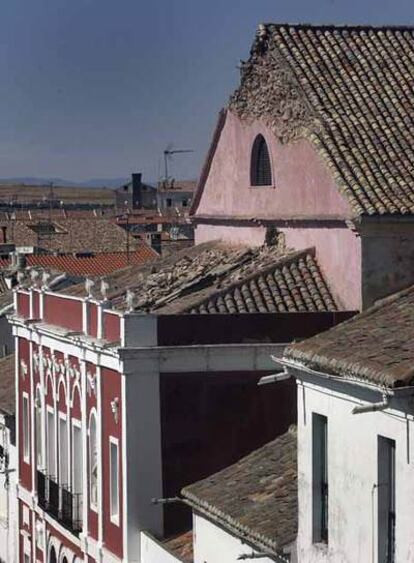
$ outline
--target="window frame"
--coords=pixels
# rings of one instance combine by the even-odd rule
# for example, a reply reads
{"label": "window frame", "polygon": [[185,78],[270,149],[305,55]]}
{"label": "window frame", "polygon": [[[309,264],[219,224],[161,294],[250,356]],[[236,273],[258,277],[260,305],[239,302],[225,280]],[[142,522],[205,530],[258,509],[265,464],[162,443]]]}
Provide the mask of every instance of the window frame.
{"label": "window frame", "polygon": [[[49,477],[57,478],[57,462],[56,439],[56,413],[54,407],[46,403],[46,467],[46,471]],[[51,471],[51,462],[50,458],[51,446],[50,447],[51,441],[50,430],[53,429],[53,438],[52,442],[53,452],[53,474]],[[52,420],[52,424],[48,424],[50,420]]]}
{"label": "window frame", "polygon": [[[258,133],[255,137],[251,146],[249,177],[249,183],[251,188],[274,188],[274,178],[272,161],[268,143],[265,137],[262,133]],[[258,170],[260,161],[259,156],[261,144],[262,146],[263,144],[266,150],[269,168],[270,179],[269,183],[260,182],[258,178],[263,172],[260,175],[259,168]]]}
{"label": "window frame", "polygon": [[36,467],[39,471],[43,471],[45,466],[45,453],[43,433],[43,411],[44,407],[42,394],[39,384],[36,388],[34,406],[35,440],[35,450]]}
{"label": "window frame", "polygon": [[327,416],[313,412],[312,415],[312,542],[327,545],[329,541],[329,478],[328,437],[328,420]]}
{"label": "window frame", "polygon": [[27,392],[22,392],[22,416],[23,438],[23,459],[24,463],[30,465],[30,405],[29,396]]}
{"label": "window frame", "polygon": [[93,482],[92,475],[92,454],[91,427],[92,419],[94,420],[95,432],[95,447],[97,460],[97,464],[99,463],[98,450],[98,436],[97,417],[96,412],[93,408],[90,413],[89,419],[88,430],[88,453],[89,459],[88,474],[89,502],[89,506],[91,510],[97,513],[98,512],[99,496],[99,471],[96,477],[96,503],[92,501],[92,486]]}
{"label": "window frame", "polygon": [[[67,415],[61,411],[57,411],[58,413],[58,438],[59,442],[58,469],[58,481],[60,485],[64,485],[68,487],[70,482],[70,473],[69,454],[68,419]],[[66,481],[63,481],[62,476],[62,450],[63,452],[62,443],[61,432],[62,426],[62,422],[63,422],[65,437],[65,442],[66,450],[65,454],[66,464]]]}
{"label": "window frame", "polygon": [[379,434],[377,436],[377,511],[378,543],[378,557],[386,563],[395,563],[396,559],[395,555],[396,541],[396,507],[396,440]]}
{"label": "window frame", "polygon": [[[120,497],[119,478],[120,474],[119,451],[119,440],[111,435],[109,438],[109,458],[110,476],[109,474],[110,493],[109,497],[110,519],[111,523],[119,527],[120,517]],[[116,448],[116,478],[117,506],[117,510],[118,511],[114,512],[113,508],[113,474],[112,451],[113,446]]]}

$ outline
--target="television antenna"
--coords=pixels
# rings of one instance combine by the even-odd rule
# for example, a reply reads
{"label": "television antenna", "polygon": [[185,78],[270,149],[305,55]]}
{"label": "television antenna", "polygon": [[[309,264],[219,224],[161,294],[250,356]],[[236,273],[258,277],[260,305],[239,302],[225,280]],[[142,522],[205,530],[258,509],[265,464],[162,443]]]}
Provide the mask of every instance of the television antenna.
{"label": "television antenna", "polygon": [[173,149],[170,144],[163,152],[164,156],[164,180],[167,181],[169,180],[168,167],[168,162],[171,160],[173,155],[176,154],[190,153],[195,152],[191,149]]}

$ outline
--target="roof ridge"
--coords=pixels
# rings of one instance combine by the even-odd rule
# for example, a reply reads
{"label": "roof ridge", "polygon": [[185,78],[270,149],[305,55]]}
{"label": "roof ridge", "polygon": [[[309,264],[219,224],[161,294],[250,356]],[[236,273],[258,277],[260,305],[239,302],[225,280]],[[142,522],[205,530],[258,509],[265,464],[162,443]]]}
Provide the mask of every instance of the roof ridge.
{"label": "roof ridge", "polygon": [[337,30],[358,30],[362,31],[369,30],[377,31],[390,30],[397,30],[414,31],[414,25],[400,24],[383,24],[379,25],[371,24],[351,24],[346,23],[342,24],[328,23],[317,23],[305,22],[301,23],[299,22],[295,23],[287,22],[269,22],[271,21],[262,23],[265,27],[289,27],[297,29],[314,29]]}

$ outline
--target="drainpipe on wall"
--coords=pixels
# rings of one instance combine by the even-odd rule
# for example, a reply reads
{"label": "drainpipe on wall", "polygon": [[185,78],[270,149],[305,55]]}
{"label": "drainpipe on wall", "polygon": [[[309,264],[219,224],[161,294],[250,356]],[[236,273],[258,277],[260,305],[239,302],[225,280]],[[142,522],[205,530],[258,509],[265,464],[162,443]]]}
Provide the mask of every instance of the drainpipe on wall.
{"label": "drainpipe on wall", "polygon": [[369,412],[382,411],[389,407],[390,400],[390,396],[384,392],[382,401],[365,405],[359,405],[354,407],[351,414],[360,414]]}

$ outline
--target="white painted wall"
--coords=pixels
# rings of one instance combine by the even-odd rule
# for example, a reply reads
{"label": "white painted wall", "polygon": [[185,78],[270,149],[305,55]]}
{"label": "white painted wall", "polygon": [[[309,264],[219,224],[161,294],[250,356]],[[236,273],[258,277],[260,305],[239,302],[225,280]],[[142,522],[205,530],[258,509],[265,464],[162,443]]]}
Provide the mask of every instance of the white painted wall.
{"label": "white painted wall", "polygon": [[159,386],[159,373],[154,364],[152,372],[149,367],[145,372],[122,376],[123,388],[123,442],[124,494],[123,498],[124,518],[124,558],[130,562],[138,562],[140,557],[140,530],[147,530],[155,535],[161,536],[163,532],[163,511],[161,505],[152,504],[152,498],[163,498],[162,475],[161,428]]}
{"label": "white painted wall", "polygon": [[[298,561],[309,563],[378,563],[377,548],[377,489],[372,488],[377,482],[377,440],[378,434],[396,441],[396,563],[414,561],[413,507],[414,495],[414,437],[413,416],[407,415],[401,410],[391,410],[361,414],[351,414],[353,407],[367,399],[368,395],[355,385],[348,385],[329,383],[324,380],[324,386],[308,382],[298,383],[298,460],[299,482],[299,516]],[[328,423],[329,545],[312,543],[312,412],[327,416]],[[381,400],[381,395],[377,393],[375,401]]]}
{"label": "white painted wall", "polygon": [[141,563],[181,563],[181,560],[177,558],[163,547],[160,543],[156,542],[151,536],[144,532],[141,532]]}
{"label": "white painted wall", "polygon": [[[3,431],[4,425],[4,421],[2,416],[0,416],[0,443],[9,454],[9,469],[15,469],[9,475],[9,479],[8,488],[5,487],[6,481],[6,477],[4,473],[0,473],[0,559],[8,563],[12,563],[16,561],[17,552],[16,543],[18,520],[18,505],[16,491],[17,448],[10,444],[10,434],[8,429]],[[2,472],[4,468],[2,464],[0,468]]]}
{"label": "white painted wall", "polygon": [[[249,545],[228,533],[208,520],[199,515],[193,513],[194,554],[194,563],[238,563],[238,557],[243,554],[259,553]],[[261,563],[274,563],[273,559],[265,557],[259,559]]]}

